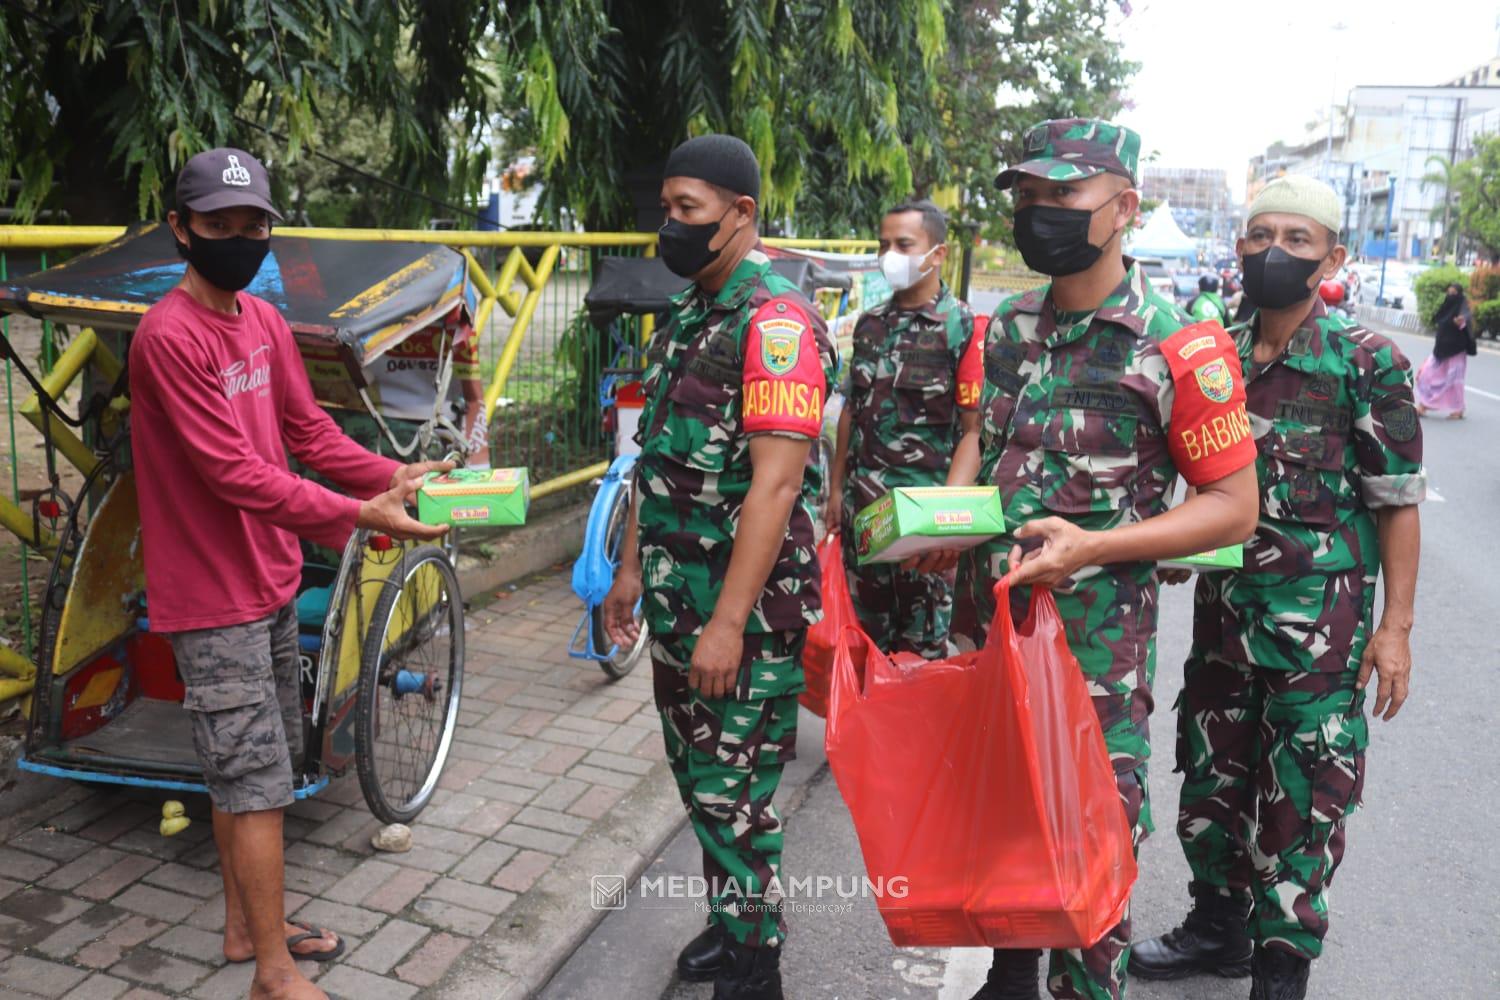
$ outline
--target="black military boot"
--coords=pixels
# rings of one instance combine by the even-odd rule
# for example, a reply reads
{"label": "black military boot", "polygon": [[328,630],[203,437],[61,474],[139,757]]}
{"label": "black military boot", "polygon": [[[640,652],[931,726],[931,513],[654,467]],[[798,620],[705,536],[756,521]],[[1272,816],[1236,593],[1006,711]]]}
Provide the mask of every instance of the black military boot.
{"label": "black military boot", "polygon": [[1038,981],[1040,950],[1018,949],[994,949],[992,963],[984,985],[970,1000],[1040,1000]]}
{"label": "black military boot", "polygon": [[711,1000],[784,1000],[779,967],[780,947],[750,947],[740,944],[725,936],[723,940],[725,951],[724,961],[714,982],[715,986]]}
{"label": "black military boot", "polygon": [[680,979],[695,982],[713,981],[725,960],[724,934],[717,924],[710,920],[706,929],[686,945],[679,954],[677,963]]}
{"label": "black military boot", "polygon": [[1306,1000],[1311,959],[1275,948],[1255,947],[1252,963],[1252,977],[1251,1000]]}
{"label": "black military boot", "polygon": [[1247,926],[1251,903],[1246,894],[1223,895],[1213,888],[1195,883],[1189,886],[1195,902],[1181,926],[1158,937],[1137,943],[1133,946],[1128,965],[1130,975],[1145,980],[1170,980],[1198,974],[1212,974],[1227,978],[1240,978],[1250,974],[1252,945]]}

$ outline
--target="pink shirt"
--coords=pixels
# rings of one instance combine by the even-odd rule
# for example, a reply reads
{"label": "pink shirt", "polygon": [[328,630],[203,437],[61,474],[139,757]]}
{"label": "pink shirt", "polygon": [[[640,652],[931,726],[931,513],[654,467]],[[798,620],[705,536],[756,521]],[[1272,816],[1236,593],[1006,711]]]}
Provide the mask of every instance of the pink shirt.
{"label": "pink shirt", "polygon": [[273,306],[244,292],[237,295],[241,314],[232,316],[207,308],[176,288],[144,314],[129,351],[132,447],[142,528],[149,615],[153,632],[174,632],[245,623],[271,614],[296,596],[303,562],[297,536],[337,549],[345,544],[355,524],[360,502],[290,473],[286,452],[360,498],[371,498],[386,489],[399,463],[372,454],[348,438],[316,404],[289,327]]}

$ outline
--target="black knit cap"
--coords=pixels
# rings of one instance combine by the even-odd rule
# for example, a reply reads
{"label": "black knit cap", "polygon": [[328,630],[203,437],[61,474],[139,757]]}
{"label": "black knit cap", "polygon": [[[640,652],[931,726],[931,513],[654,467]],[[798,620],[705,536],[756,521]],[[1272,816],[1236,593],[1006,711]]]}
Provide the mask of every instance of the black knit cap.
{"label": "black knit cap", "polygon": [[709,134],[689,139],[675,148],[668,158],[663,177],[690,177],[706,181],[740,195],[746,195],[759,201],[760,169],[755,154],[745,142],[733,136],[722,134]]}

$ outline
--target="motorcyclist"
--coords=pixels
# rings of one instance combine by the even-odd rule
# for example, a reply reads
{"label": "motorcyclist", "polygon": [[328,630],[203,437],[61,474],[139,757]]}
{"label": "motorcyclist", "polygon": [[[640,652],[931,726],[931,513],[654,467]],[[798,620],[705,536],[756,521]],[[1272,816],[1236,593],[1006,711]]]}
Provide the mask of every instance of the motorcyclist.
{"label": "motorcyclist", "polygon": [[1228,308],[1219,293],[1220,282],[1218,276],[1211,274],[1204,274],[1199,279],[1199,293],[1186,308],[1188,312],[1196,321],[1214,320],[1227,327],[1229,318]]}

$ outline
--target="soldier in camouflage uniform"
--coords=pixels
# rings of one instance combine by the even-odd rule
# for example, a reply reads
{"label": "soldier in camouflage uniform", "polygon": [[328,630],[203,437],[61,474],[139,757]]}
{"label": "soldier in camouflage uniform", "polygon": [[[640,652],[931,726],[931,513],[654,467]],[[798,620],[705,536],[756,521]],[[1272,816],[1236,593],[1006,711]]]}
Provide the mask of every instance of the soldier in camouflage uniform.
{"label": "soldier in camouflage uniform", "polygon": [[662,719],[668,759],[700,844],[711,895],[709,927],[678,956],[684,978],[714,980],[717,1000],[781,997],[778,951],[787,931],[777,893],[783,827],[772,800],[786,762],[794,756],[798,693],[804,689],[800,657],[807,627],[822,617],[811,503],[821,484],[808,459],[836,359],[821,316],[799,292],[773,271],[755,233],[760,170],[746,144],[727,136],[703,136],[684,143],[669,157],[661,196],[669,218],[659,233],[659,252],[669,268],[695,282],[673,300],[670,318],[649,345],[633,516],[614,585],[604,605],[606,629],[621,644],[635,641],[633,610],[639,598],[652,636],[655,697]]}
{"label": "soldier in camouflage uniform", "polygon": [[[1419,533],[1417,507],[1426,490],[1408,361],[1390,340],[1325,312],[1316,279],[1338,272],[1346,255],[1336,236],[1343,209],[1334,191],[1314,179],[1289,177],[1269,184],[1254,204],[1239,250],[1245,261],[1248,293],[1262,308],[1237,334],[1238,351],[1248,379],[1248,411],[1256,445],[1261,518],[1244,550],[1244,570],[1206,573],[1196,585],[1194,638],[1178,708],[1177,769],[1184,773],[1177,830],[1193,874],[1194,909],[1178,929],[1136,946],[1130,967],[1142,977],[1171,978],[1190,974],[1254,975],[1253,997],[1300,998],[1328,927],[1327,888],[1343,854],[1345,819],[1359,806],[1368,736],[1363,690],[1373,668],[1381,673],[1374,713],[1391,718],[1405,700]],[[1371,631],[1376,578],[1385,569],[1383,621]]]}
{"label": "soldier in camouflage uniform", "polygon": [[[1000,174],[1001,187],[1015,185],[1017,246],[1031,267],[1054,277],[1051,285],[1005,300],[989,325],[982,354],[981,427],[961,441],[949,474],[950,485],[978,482],[999,486],[1009,534],[961,555],[953,630],[981,644],[995,609],[992,586],[1009,571],[1016,601],[1012,614],[1024,613],[1026,584],[1052,588],[1074,654],[1088,682],[1114,767],[1121,799],[1138,841],[1151,829],[1146,777],[1157,608],[1155,561],[1242,541],[1254,525],[1253,456],[1238,360],[1223,328],[1209,322],[1188,327],[1180,310],[1153,291],[1141,268],[1121,254],[1117,240],[1139,205],[1134,183],[1140,138],[1128,129],[1099,121],[1061,120],[1036,125],[1025,137],[1026,161]],[[1129,937],[1129,913],[1091,949],[1053,951],[1047,984],[1054,997],[1117,998],[1124,996]],[[1028,1000],[1037,996],[1037,952],[997,949],[987,983],[974,1000]],[[1199,489],[1194,499],[1168,511],[1172,486],[1179,473]],[[1023,545],[1042,544],[1023,556]]]}
{"label": "soldier in camouflage uniform", "polygon": [[881,267],[893,289],[893,298],[862,314],[853,334],[853,354],[832,468],[826,524],[840,525],[852,599],[861,625],[882,650],[913,652],[932,660],[947,654],[953,580],[951,572],[923,574],[887,562],[856,566],[853,515],[894,487],[942,486],[960,433],[977,425],[979,381],[959,382],[958,372],[963,354],[973,346],[974,318],[968,307],[956,299],[941,278],[940,269],[946,257],[947,219],[932,202],[916,201],[895,206],[883,219],[880,236]]}

